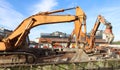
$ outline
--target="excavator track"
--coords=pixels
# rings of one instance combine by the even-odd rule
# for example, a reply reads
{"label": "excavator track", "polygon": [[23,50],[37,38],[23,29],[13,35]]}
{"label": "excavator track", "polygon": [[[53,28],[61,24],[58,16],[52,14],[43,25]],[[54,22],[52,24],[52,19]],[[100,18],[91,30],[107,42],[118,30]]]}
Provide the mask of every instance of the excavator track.
{"label": "excavator track", "polygon": [[0,52],[0,65],[7,65],[12,64],[10,65],[15,64],[26,64],[27,63],[28,64],[39,63],[54,62],[55,62],[54,58],[55,59],[64,55],[64,53],[57,52],[51,49],[43,49],[39,48],[41,49],[31,48],[27,48],[29,49],[23,49],[10,52]]}
{"label": "excavator track", "polygon": [[34,55],[30,53],[22,52],[0,52],[0,66],[2,64],[6,64],[4,65],[9,64],[15,64],[28,63],[34,63],[36,59]]}

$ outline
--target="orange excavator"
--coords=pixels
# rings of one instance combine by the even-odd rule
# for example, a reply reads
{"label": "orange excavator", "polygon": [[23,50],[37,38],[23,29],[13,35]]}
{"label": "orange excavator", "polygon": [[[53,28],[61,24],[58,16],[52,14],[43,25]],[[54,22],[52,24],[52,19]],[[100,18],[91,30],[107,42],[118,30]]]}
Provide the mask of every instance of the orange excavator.
{"label": "orange excavator", "polygon": [[[30,49],[27,49],[27,51],[23,51],[26,49],[25,43],[29,33],[32,28],[40,25],[51,24],[61,23],[70,22],[75,22],[75,28],[81,28],[82,22],[83,24],[86,20],[86,16],[85,14],[80,7],[74,7],[76,8],[71,8],[67,9],[57,10],[49,12],[44,12],[38,13],[29,17],[22,21],[20,25],[7,37],[3,39],[2,40],[0,43],[0,57],[1,59],[3,55],[8,56],[8,55],[10,56],[17,55],[16,58],[19,58],[20,60],[20,56],[21,54],[23,58],[24,55],[26,61],[24,62],[28,61],[26,62],[33,62],[34,59],[35,61],[36,55],[35,57],[34,53],[36,54],[36,53],[40,52],[40,53],[40,55],[38,53],[37,56],[38,56],[42,55],[44,52],[45,51],[41,51],[41,53],[40,50],[36,52],[33,53],[31,53]],[[57,15],[53,13],[56,13],[63,12],[68,10],[72,10],[70,9],[76,9],[76,14],[74,15]],[[80,29],[76,29],[74,30],[77,35],[78,37],[80,33]],[[9,59],[7,60],[12,61],[13,61],[13,59],[11,59],[15,57],[12,57]],[[4,56],[3,60],[5,58]]]}
{"label": "orange excavator", "polygon": [[[90,51],[94,52],[95,47],[96,49],[95,41],[96,37],[95,39],[96,35],[96,31],[97,32],[100,25],[101,24],[103,24],[107,27],[112,26],[107,24],[111,23],[107,21],[103,16],[99,15],[98,15],[97,19],[91,33],[90,34],[90,38],[87,37],[86,39],[87,41],[87,45],[89,45],[85,47],[86,52],[92,52]],[[111,37],[109,36],[108,36],[109,38]],[[110,28],[110,30],[111,30],[111,29]]]}
{"label": "orange excavator", "polygon": [[[94,52],[95,46],[95,42],[96,32],[97,32],[100,25],[100,24],[104,24],[107,28],[109,25],[106,25],[110,22],[106,21],[106,20],[103,16],[99,15],[98,15],[97,19],[92,30],[90,34],[90,36],[89,38],[86,34],[86,23],[84,20],[84,24],[80,24],[75,23],[75,26],[79,26],[79,27],[75,27],[72,33],[70,39],[69,37],[69,42],[70,40],[71,42],[71,40],[75,34],[76,37],[76,44],[77,48],[81,48],[85,50],[86,53]],[[81,27],[83,25],[85,26],[84,31]],[[70,42],[68,44],[69,47],[70,43]],[[76,20],[75,22],[77,22]]]}

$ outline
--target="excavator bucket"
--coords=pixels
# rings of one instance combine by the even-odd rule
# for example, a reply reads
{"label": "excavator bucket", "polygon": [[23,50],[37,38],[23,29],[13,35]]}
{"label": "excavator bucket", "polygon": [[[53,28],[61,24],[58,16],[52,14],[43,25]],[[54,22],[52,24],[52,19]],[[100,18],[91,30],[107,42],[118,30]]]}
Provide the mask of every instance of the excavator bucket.
{"label": "excavator bucket", "polygon": [[66,56],[67,56],[66,59],[68,56],[69,60],[67,61],[72,62],[79,62],[89,60],[89,56],[81,49],[74,48],[74,49],[67,48],[62,51],[70,51],[75,53],[66,53],[65,57]]}
{"label": "excavator bucket", "polygon": [[75,62],[88,61],[89,60],[89,56],[81,49],[76,49],[76,52],[71,59],[70,62]]}
{"label": "excavator bucket", "polygon": [[89,60],[89,56],[81,49],[74,48],[70,49],[72,48],[64,48],[62,52],[64,52],[64,54],[63,55],[58,57],[54,59],[56,63],[57,62],[77,62],[88,61]]}

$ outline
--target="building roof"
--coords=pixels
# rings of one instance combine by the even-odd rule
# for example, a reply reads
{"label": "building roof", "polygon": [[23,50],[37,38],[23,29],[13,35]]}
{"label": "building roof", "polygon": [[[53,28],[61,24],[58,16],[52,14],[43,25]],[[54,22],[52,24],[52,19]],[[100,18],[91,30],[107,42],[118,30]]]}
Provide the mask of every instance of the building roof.
{"label": "building roof", "polygon": [[67,38],[71,35],[69,34],[67,34],[62,32],[56,31],[57,32],[49,33],[41,33],[41,38]]}
{"label": "building roof", "polygon": [[[54,42],[65,43],[69,42],[68,39],[69,38],[40,38],[39,41],[39,43],[50,43]],[[96,39],[95,42],[100,43],[102,43],[106,41],[103,39]],[[75,38],[74,40],[73,38],[71,42],[75,42]]]}

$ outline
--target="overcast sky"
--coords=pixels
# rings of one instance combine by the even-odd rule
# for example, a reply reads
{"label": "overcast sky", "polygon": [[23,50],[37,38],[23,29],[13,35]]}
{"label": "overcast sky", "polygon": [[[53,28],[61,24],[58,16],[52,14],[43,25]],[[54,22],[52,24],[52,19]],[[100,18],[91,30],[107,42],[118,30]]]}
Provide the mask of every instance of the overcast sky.
{"label": "overcast sky", "polygon": [[[107,20],[108,21],[112,23],[113,27],[113,32],[115,36],[115,40],[120,40],[120,8],[120,0],[0,0],[0,27],[3,27],[7,29],[13,30],[26,18],[36,13],[41,12],[55,10],[61,9],[74,7],[79,6],[81,7],[86,14],[87,16],[87,32],[89,32],[93,27],[97,17],[100,14],[106,18]],[[30,34],[29,35],[31,40],[36,39],[34,38],[40,37],[40,33],[50,33],[56,31],[61,31],[70,34],[72,32],[74,25],[73,23],[62,23],[64,24],[60,24],[44,25],[40,26],[32,29]],[[75,14],[74,11],[68,11],[63,14]],[[101,25],[100,28],[103,29],[106,27],[103,25]],[[60,14],[62,14],[61,12]]]}

